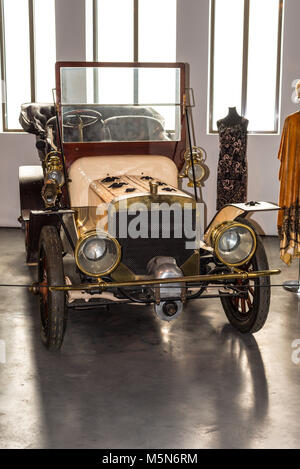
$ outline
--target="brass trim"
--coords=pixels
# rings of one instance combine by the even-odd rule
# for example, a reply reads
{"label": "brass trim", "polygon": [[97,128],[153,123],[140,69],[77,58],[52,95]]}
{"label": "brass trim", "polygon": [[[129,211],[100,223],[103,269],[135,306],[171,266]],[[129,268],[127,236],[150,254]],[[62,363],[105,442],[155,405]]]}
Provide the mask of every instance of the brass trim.
{"label": "brass trim", "polygon": [[[224,264],[231,267],[237,267],[243,265],[249,261],[255,253],[257,245],[257,240],[256,235],[253,229],[247,225],[233,221],[229,221],[221,224],[214,228],[210,236],[211,238],[211,242],[214,248],[214,251],[219,260]],[[219,246],[218,248],[220,238],[226,231],[233,227],[241,227],[245,228],[250,232],[253,239],[253,247],[248,257],[242,260],[242,262],[235,263],[231,263],[225,262],[221,255],[219,251]]]}
{"label": "brass trim", "polygon": [[78,258],[78,253],[79,249],[84,241],[89,238],[93,237],[97,237],[97,233],[96,230],[92,230],[83,234],[78,240],[75,249],[75,254],[74,252],[76,264],[81,271],[85,274],[91,277],[98,278],[99,278],[104,275],[107,275],[115,270],[118,265],[120,264],[122,252],[121,251],[121,247],[118,241],[107,233],[108,232],[103,232],[104,236],[108,238],[114,242],[117,249],[117,258],[115,262],[112,267],[108,270],[104,272],[102,272],[98,274],[91,273],[86,270],[81,266],[79,261]]}
{"label": "brass trim", "polygon": [[278,269],[273,270],[266,270],[250,272],[235,272],[228,274],[199,275],[164,279],[142,279],[130,281],[108,283],[99,278],[98,279],[98,284],[67,285],[61,286],[53,286],[49,287],[50,291],[87,290],[98,287],[103,291],[112,288],[117,288],[156,285],[176,283],[187,283],[212,282],[218,280],[235,280],[240,279],[244,280],[275,275],[278,275],[282,272]]}
{"label": "brass trim", "polygon": [[201,147],[197,146],[192,146],[192,156],[190,153],[190,149],[187,149],[184,154],[184,161],[185,159],[184,165],[178,177],[181,179],[184,178],[188,178],[189,182],[188,183],[188,187],[194,187],[194,180],[189,176],[189,172],[192,167],[192,160],[196,169],[197,164],[201,168],[202,172],[201,176],[197,178],[195,177],[196,186],[199,187],[203,186],[203,181],[207,180],[208,174],[208,168],[205,162],[207,158],[207,154],[205,150]]}
{"label": "brass trim", "polygon": [[190,195],[182,192],[175,194],[162,194],[160,193],[156,194],[152,194],[149,192],[147,193],[142,193],[133,195],[128,193],[128,195],[124,194],[114,198],[110,203],[110,204],[114,205],[115,210],[119,210],[122,209],[122,201],[127,200],[128,205],[126,207],[127,210],[131,204],[142,203],[149,209],[152,203],[156,203],[160,204],[162,203],[166,203],[170,205],[178,203],[183,207],[187,203],[191,203],[195,209],[195,202],[194,198]]}
{"label": "brass trim", "polygon": [[219,210],[211,221],[204,234],[204,241],[208,244],[210,245],[211,235],[212,231],[218,226],[223,223],[229,220],[234,221],[238,216],[242,215],[245,211],[242,209],[232,205],[226,205],[221,209]]}
{"label": "brass trim", "polygon": [[158,184],[155,180],[154,182],[150,181],[149,180],[150,194],[153,195],[157,195],[158,193]]}
{"label": "brass trim", "polygon": [[199,250],[195,250],[191,256],[180,266],[180,268],[183,272],[184,275],[192,275],[196,273],[197,275],[199,274],[200,266],[200,254]]}
{"label": "brass trim", "polygon": [[125,281],[126,279],[133,280],[137,280],[138,278],[126,265],[121,262],[120,263],[111,275],[112,279],[116,281]]}
{"label": "brass trim", "polygon": [[[46,168],[46,178],[48,178],[49,173],[53,171],[57,171],[62,173],[63,176],[64,176],[63,170],[63,166],[61,162],[61,157],[60,159],[61,152],[54,151],[50,151],[46,156],[44,162],[44,164]],[[59,188],[63,186],[65,182],[63,177],[63,181],[63,182],[59,184],[57,184]]]}

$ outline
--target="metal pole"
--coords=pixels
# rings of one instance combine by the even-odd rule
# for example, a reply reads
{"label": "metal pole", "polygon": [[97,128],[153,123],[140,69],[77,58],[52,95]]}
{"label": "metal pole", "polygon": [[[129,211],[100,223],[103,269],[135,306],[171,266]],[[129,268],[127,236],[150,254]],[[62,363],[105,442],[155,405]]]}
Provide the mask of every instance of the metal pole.
{"label": "metal pole", "polygon": [[190,154],[192,170],[193,179],[194,189],[195,201],[198,202],[197,189],[195,173],[194,161],[193,156],[193,148],[192,144],[190,127],[189,116],[189,108],[190,107],[186,106],[186,117],[188,136],[188,141],[190,150]]}
{"label": "metal pole", "polygon": [[298,280],[293,280],[284,282],[283,284],[283,288],[287,291],[298,294],[300,295],[300,260],[299,258],[298,265],[299,268],[298,273]]}

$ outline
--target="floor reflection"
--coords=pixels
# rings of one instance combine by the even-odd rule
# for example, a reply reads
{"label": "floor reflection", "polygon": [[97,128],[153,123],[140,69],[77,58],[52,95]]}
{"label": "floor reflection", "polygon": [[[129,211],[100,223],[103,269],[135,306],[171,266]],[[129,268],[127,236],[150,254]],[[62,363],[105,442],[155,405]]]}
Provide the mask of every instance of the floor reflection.
{"label": "floor reflection", "polygon": [[70,320],[64,347],[59,355],[49,355],[36,340],[36,364],[40,385],[48,447],[108,447],[112,448],[129,447],[166,448],[251,446],[251,430],[260,431],[268,408],[268,391],[263,364],[258,347],[253,337],[247,338],[235,333],[229,326],[214,328],[204,311],[191,318],[190,314],[171,324],[163,323],[155,318],[150,308],[121,306],[123,308],[112,308],[110,312],[70,312]]}
{"label": "floor reflection", "polygon": [[[238,441],[238,447],[251,447],[252,435],[261,432],[268,412],[268,404],[269,400],[268,389],[264,365],[258,345],[254,337],[240,334],[232,329],[230,325],[225,325],[221,333],[221,340],[223,344],[223,360],[221,360],[219,376],[220,383],[215,398],[216,412],[217,418],[220,422],[220,430],[218,433],[218,442],[214,442],[216,447],[227,448],[235,447]],[[226,405],[226,412],[224,412],[224,405]]]}

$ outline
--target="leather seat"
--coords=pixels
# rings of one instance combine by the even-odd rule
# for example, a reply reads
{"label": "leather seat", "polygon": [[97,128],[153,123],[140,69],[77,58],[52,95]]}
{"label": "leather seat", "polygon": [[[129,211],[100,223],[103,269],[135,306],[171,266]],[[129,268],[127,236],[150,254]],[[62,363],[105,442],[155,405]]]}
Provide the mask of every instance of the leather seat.
{"label": "leather seat", "polygon": [[[103,129],[103,122],[84,129],[84,141],[90,141],[115,140],[119,141],[134,140],[168,140],[163,128],[164,122],[163,118],[158,112],[151,108],[135,106],[111,106],[91,105],[92,109],[100,113],[105,124]],[[54,105],[49,103],[26,103],[21,105],[21,111],[19,121],[22,127],[26,132],[34,134],[41,139],[45,139],[46,135],[46,124],[48,120],[55,117],[55,112]],[[78,142],[79,138],[78,129],[72,129],[64,128],[64,135],[65,141],[72,142]],[[74,106],[67,105],[62,107],[64,112],[74,110]],[[76,106],[76,109],[88,109],[88,104]],[[55,121],[53,118],[53,129],[55,138]]]}
{"label": "leather seat", "polygon": [[156,118],[147,116],[131,115],[111,117],[104,121],[110,132],[111,140],[122,141],[132,141],[155,140],[167,140],[162,123]]}

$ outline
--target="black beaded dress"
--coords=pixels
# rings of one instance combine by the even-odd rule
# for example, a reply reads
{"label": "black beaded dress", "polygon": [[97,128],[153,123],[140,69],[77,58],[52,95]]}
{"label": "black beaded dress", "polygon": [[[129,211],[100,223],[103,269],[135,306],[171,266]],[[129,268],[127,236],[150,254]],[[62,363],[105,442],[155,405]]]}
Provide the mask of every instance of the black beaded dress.
{"label": "black beaded dress", "polygon": [[248,177],[246,152],[247,154],[247,132],[248,120],[236,114],[231,110],[226,118],[218,121],[218,126],[220,147],[217,182],[217,210],[220,210],[224,205],[232,203],[242,203],[247,201],[247,183]]}

